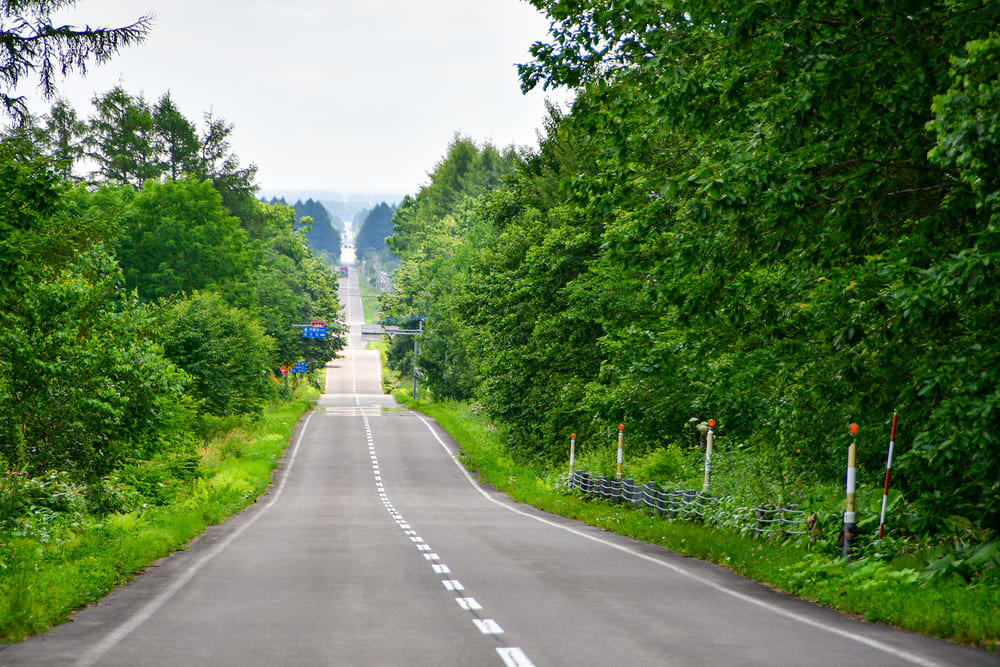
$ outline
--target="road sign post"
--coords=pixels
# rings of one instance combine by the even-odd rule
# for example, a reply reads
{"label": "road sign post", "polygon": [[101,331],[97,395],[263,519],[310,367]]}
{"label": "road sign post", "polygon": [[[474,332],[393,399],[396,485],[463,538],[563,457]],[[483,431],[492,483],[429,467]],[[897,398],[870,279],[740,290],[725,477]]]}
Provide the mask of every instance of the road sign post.
{"label": "road sign post", "polygon": [[[374,329],[362,330],[362,338],[371,337],[380,338],[385,335],[391,340],[398,335],[414,337],[413,346],[413,375],[412,398],[418,401],[420,396],[419,387],[419,379],[425,376],[418,366],[419,346],[418,338],[423,332],[423,323],[425,318],[423,316],[416,318],[418,325],[418,329],[402,329],[397,325],[393,325],[387,324],[385,319],[379,329]],[[398,320],[388,320],[391,321],[400,321]]]}
{"label": "road sign post", "polygon": [[419,371],[417,363],[419,351],[419,341],[418,337],[422,332],[422,327],[423,321],[421,318],[418,322],[418,331],[413,337],[413,387],[412,398],[415,400],[419,400]]}

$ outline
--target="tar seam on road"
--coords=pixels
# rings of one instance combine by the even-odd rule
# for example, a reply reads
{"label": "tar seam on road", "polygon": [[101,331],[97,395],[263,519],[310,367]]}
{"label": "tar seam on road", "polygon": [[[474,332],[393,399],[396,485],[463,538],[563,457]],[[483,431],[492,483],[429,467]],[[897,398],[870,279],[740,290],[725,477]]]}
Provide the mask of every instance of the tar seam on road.
{"label": "tar seam on road", "polygon": [[[441,581],[446,591],[462,593],[454,599],[460,608],[470,612],[475,627],[482,635],[497,638],[505,632],[497,621],[491,618],[483,618],[479,612],[483,610],[481,603],[474,598],[465,594],[465,587],[454,575],[448,566],[440,562],[441,558],[419,535],[395,507],[386,492],[375,448],[370,422],[367,415],[362,415],[369,453],[376,487],[380,500],[390,516],[427,561],[431,563],[434,573],[445,576]],[[500,645],[495,651],[507,667],[535,667],[521,648]]]}
{"label": "tar seam on road", "polygon": [[215,547],[193,563],[168,587],[90,649],[83,654],[75,664],[79,667],[89,667],[98,663],[103,656],[154,614],[175,594],[188,583],[199,570],[227,547],[261,516],[273,506],[281,495],[295,461],[297,453],[312,416],[312,412],[306,417],[278,486],[268,503]]}
{"label": "tar seam on road", "polygon": [[786,610],[748,595],[732,590],[676,565],[663,561],[630,548],[520,510],[504,503],[489,495],[473,477],[443,440],[430,422],[422,416],[417,416],[430,431],[473,488],[489,501],[507,510],[542,523],[552,526],[592,541],[597,542],[646,561],[663,567],[717,591],[752,604],[784,617],[831,633],[889,654],[897,658],[925,667],[939,667],[940,663],[909,652],[900,650],[882,642],[852,632],[831,627],[802,615]]}

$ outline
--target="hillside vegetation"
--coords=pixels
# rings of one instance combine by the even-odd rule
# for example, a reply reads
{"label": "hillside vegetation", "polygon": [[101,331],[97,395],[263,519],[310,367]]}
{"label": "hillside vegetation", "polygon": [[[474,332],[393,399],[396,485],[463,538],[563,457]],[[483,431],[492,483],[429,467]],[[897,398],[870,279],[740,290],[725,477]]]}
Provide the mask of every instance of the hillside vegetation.
{"label": "hillside vegetation", "polygon": [[[84,123],[61,102],[45,118],[28,120],[0,140],[0,419],[0,638],[16,638],[36,631],[97,596],[246,503],[264,487],[302,404],[281,410],[304,375],[286,380],[282,370],[303,361],[309,373],[324,366],[345,343],[335,330],[340,308],[335,275],[311,252],[290,208],[256,201],[252,167],[242,168],[228,145],[229,125],[208,116],[202,132],[180,114],[166,95],[153,107],[117,88],[96,100],[97,113]],[[253,471],[252,480],[214,479],[215,463],[205,456],[225,458],[233,453],[216,451],[235,428],[252,428],[265,412],[283,419],[277,452],[268,450],[266,468]],[[104,536],[135,533],[145,530],[172,532],[169,540],[139,538],[135,553]],[[327,339],[303,339],[300,323],[328,320],[331,334]],[[70,168],[85,146],[98,171],[83,179]],[[190,521],[163,509],[178,502],[191,511]]]}
{"label": "hillside vegetation", "polygon": [[[915,3],[745,3],[556,2],[534,1],[553,20],[550,40],[533,46],[534,60],[521,68],[523,86],[571,86],[578,92],[571,110],[551,109],[538,149],[517,153],[456,138],[424,187],[397,210],[389,246],[400,261],[393,293],[382,298],[386,317],[427,319],[419,363],[433,396],[478,403],[500,431],[516,461],[563,461],[572,432],[583,453],[609,451],[623,423],[631,458],[676,450],[681,460],[700,461],[698,423],[716,418],[720,464],[717,489],[763,504],[797,503],[826,511],[835,542],[852,421],[858,424],[858,476],[866,519],[879,502],[893,411],[900,413],[893,474],[892,554],[952,548],[952,562],[995,540],[1000,521],[1000,392],[1000,105],[1000,5],[974,2]],[[701,473],[695,464],[655,475],[662,484],[689,485]],[[412,365],[410,345],[398,340],[387,351],[390,362],[402,373]],[[972,576],[994,576],[997,564],[994,549]]]}

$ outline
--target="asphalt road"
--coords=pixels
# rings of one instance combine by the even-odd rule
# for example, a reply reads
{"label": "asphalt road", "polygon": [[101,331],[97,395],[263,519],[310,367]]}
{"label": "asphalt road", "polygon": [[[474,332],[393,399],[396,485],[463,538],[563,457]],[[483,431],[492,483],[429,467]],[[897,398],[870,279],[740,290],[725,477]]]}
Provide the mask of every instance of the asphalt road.
{"label": "asphalt road", "polygon": [[[431,421],[400,407],[379,392],[379,356],[363,349],[356,325],[349,350],[328,366],[326,391],[315,411],[301,423],[269,493],[253,507],[196,540],[189,549],[161,561],[131,583],[44,636],[0,649],[0,665],[426,665],[430,666],[707,665],[996,665],[997,655],[863,622],[768,590],[720,568],[531,509],[478,485],[454,460],[455,444]],[[347,299],[349,323],[361,324],[356,277],[340,286]]]}

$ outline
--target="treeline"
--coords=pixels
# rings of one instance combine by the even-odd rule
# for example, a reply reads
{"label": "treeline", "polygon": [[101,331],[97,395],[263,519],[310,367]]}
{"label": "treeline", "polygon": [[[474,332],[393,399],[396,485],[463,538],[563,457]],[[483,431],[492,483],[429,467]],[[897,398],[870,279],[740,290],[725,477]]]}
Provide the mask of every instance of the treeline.
{"label": "treeline", "polygon": [[395,204],[390,205],[385,202],[381,202],[365,213],[355,239],[356,256],[359,264],[365,267],[367,274],[361,277],[375,284],[378,271],[393,271],[398,265],[398,261],[389,248],[387,240],[393,233],[393,217],[397,209]]}
{"label": "treeline", "polygon": [[[61,101],[47,115],[6,133],[0,144],[0,391],[0,468],[7,472],[3,491],[13,504],[0,513],[0,528],[29,514],[31,479],[53,473],[85,484],[94,509],[129,510],[116,504],[135,490],[120,471],[150,461],[179,479],[197,468],[199,435],[229,417],[256,414],[267,401],[281,398],[281,367],[304,360],[310,370],[323,366],[344,343],[340,337],[304,340],[296,325],[322,319],[333,325],[339,315],[335,275],[309,250],[291,207],[264,204],[255,198],[254,168],[241,166],[228,141],[231,126],[208,115],[201,130],[178,111],[167,93],[154,106],[118,88],[94,99],[95,115],[83,122]],[[76,176],[88,164],[96,167],[88,176]]]}
{"label": "treeline", "polygon": [[[551,41],[533,46],[534,61],[521,69],[523,86],[572,86],[578,91],[571,113],[551,112],[538,148],[520,157],[457,139],[425,188],[397,210],[391,249],[403,261],[385,308],[395,316],[426,316],[428,332],[419,363],[435,396],[477,400],[506,432],[516,455],[549,458],[561,457],[571,431],[591,446],[606,446],[624,422],[633,452],[692,440],[684,431],[690,419],[716,418],[725,439],[781,477],[842,484],[850,422],[860,423],[860,473],[875,478],[884,461],[892,411],[901,413],[893,477],[908,504],[909,530],[917,534],[1000,527],[1000,289],[1000,35],[1000,5],[963,1],[944,3],[694,2],[672,10],[661,3],[533,0],[552,20]],[[409,365],[404,341],[389,355],[401,370]]]}
{"label": "treeline", "polygon": [[[335,221],[322,203],[309,198],[304,202],[300,199],[291,205],[295,212],[296,220],[296,229],[304,229],[306,233],[306,239],[313,252],[322,258],[331,266],[339,264],[341,251],[342,237],[340,228],[342,224],[339,220]],[[287,201],[283,198],[272,197],[268,203],[288,206]]]}

